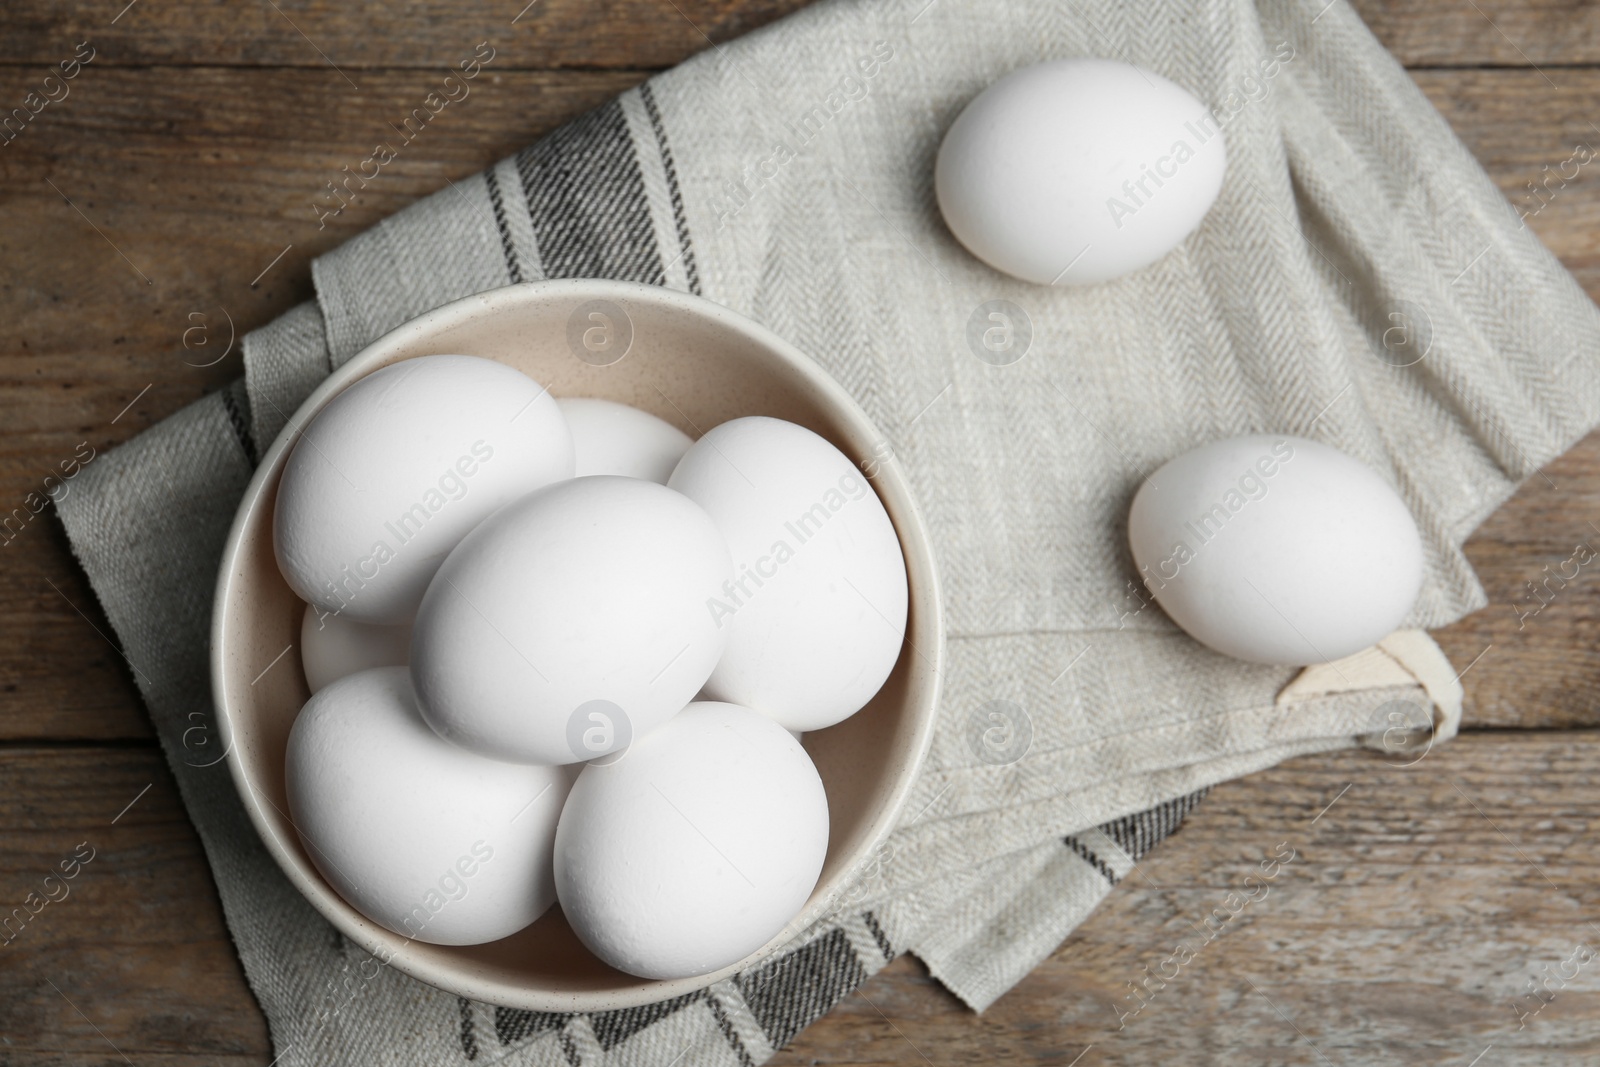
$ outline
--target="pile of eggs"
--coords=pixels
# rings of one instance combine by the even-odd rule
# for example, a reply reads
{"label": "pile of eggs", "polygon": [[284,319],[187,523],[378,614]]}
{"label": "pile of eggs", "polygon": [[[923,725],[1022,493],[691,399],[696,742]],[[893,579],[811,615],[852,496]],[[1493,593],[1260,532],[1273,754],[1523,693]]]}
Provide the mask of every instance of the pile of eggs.
{"label": "pile of eggs", "polygon": [[373,922],[412,940],[453,946],[497,941],[530,925],[557,901],[574,932],[599,959],[628,974],[657,979],[702,975],[735,963],[786,930],[814,890],[828,847],[829,809],[822,780],[798,737],[846,719],[870,702],[899,658],[908,612],[906,568],[894,527],[874,491],[846,455],[809,429],[771,417],[742,417],[711,428],[696,440],[646,411],[595,398],[556,399],[516,368],[463,354],[399,361],[355,381],[309,422],[287,460],[275,500],[274,543],[279,569],[306,605],[300,655],[312,695],[294,720],[285,761],[290,818],[315,866],[346,901]]}
{"label": "pile of eggs", "polygon": [[[865,707],[900,656],[909,606],[905,562],[888,513],[849,458],[810,429],[769,417],[734,418],[693,439],[648,412],[601,399],[557,398],[511,366],[461,354],[406,359],[365,376],[332,399],[305,428],[283,468],[274,517],[275,556],[290,587],[306,602],[300,654],[312,695],[294,722],[285,759],[290,816],[313,863],[345,900],[375,923],[413,940],[453,946],[499,941],[530,925],[556,903],[578,937],[601,961],[651,980],[704,975],[735,963],[786,931],[816,886],[829,845],[828,795],[799,735],[834,725]],[[1131,554],[1153,598],[1195,639],[1230,656],[1277,665],[1326,662],[1371,646],[1403,621],[1421,589],[1425,555],[1413,517],[1386,480],[1348,455],[1298,437],[1247,436],[1208,444],[1167,462],[1139,490],[1128,517]],[[1227,161],[1219,122],[1194,96],[1152,72],[1103,59],[1068,59],[1028,66],[990,86],[956,118],[936,157],[935,194],[950,231],[980,260],[1024,280],[1050,285],[1103,283],[1156,261],[1196,228],[1219,194]]]}

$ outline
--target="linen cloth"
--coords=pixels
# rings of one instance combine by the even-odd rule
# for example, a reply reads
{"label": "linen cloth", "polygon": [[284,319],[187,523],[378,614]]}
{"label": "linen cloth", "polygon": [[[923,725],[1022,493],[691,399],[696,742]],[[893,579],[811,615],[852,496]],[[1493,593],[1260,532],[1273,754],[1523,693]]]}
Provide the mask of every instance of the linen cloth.
{"label": "linen cloth", "polygon": [[[1413,633],[1411,662],[1287,689],[1295,671],[1233,662],[1194,644],[1146,600],[1126,549],[1125,511],[1141,479],[1167,458],[1207,440],[1251,431],[1306,435],[1340,447],[1382,472],[1412,508],[1426,543],[1427,578],[1408,628],[1440,627],[1486,602],[1460,543],[1520,482],[1600,421],[1600,316],[1343,0],[906,0],[824,0],[760,31],[701,54],[477,175],[412,206],[314,262],[316,298],[245,338],[245,379],[169,418],[86,469],[59,514],[128,655],[213,868],[226,916],[282,1064],[759,1064],[896,955],[910,950],[972,1008],[984,1009],[1049,953],[1214,784],[1294,756],[1385,736],[1398,709],[1460,703],[1437,649]],[[591,1015],[547,1015],[466,1002],[380,966],[333,931],[291,887],[258,842],[215,750],[205,648],[220,546],[255,461],[319,381],[383,332],[441,303],[499,285],[581,275],[632,279],[696,292],[761,321],[819,361],[872,416],[926,513],[948,602],[945,690],[932,751],[897,831],[835,913],[755,971],[660,1005]],[[1221,196],[1198,231],[1162,261],[1115,282],[1081,289],[1035,287],[998,274],[966,254],[940,223],[930,184],[939,136],[967,101],[1000,75],[1039,60],[1084,54],[1128,60],[1172,78],[1215,109],[1230,155]],[[1010,347],[981,343],[995,307],[1008,316]]]}

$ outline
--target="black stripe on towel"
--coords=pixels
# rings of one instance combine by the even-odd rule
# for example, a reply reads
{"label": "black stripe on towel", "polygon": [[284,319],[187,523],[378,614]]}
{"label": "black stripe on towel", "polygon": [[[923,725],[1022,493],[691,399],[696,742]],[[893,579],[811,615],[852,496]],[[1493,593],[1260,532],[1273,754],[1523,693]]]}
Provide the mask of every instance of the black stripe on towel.
{"label": "black stripe on towel", "polygon": [[738,1058],[741,1067],[756,1067],[755,1063],[741,1039],[735,1030],[722,1004],[714,996],[707,999],[708,1005],[715,1018],[722,1036]]}
{"label": "black stripe on towel", "polygon": [[1160,842],[1176,831],[1188,813],[1194,809],[1210,790],[1204,789],[1166,802],[1149,809],[1102,824],[1100,829],[1110,837],[1136,862],[1144,857]]}
{"label": "black stripe on towel", "polygon": [[494,1022],[496,1035],[502,1045],[509,1045],[548,1031],[561,1028],[573,1016],[565,1013],[540,1012],[500,1007],[495,1007]]}
{"label": "black stripe on towel", "polygon": [[459,1035],[460,1043],[463,1053],[468,1060],[476,1060],[478,1055],[478,1048],[475,1035],[472,1011],[472,1002],[464,997],[458,997],[458,1007],[460,1023]]}
{"label": "black stripe on towel", "polygon": [[707,991],[701,990],[672,999],[628,1009],[622,1009],[593,1014],[589,1017],[591,1026],[602,1049],[607,1052],[635,1034],[689,1005],[705,999]]}
{"label": "black stripe on towel", "polygon": [[551,278],[595,277],[663,284],[665,278],[661,257],[654,238],[644,186],[620,102],[615,100],[561,127],[516,156],[545,275]]}
{"label": "black stripe on towel", "polygon": [[695,258],[690,240],[682,198],[673,157],[651,86],[647,81],[640,88],[640,94],[650,120],[662,159],[680,247],[680,255],[683,259],[689,291],[697,295],[701,292]]}
{"label": "black stripe on towel", "polygon": [[231,427],[251,468],[258,464],[257,450],[250,427],[248,394],[246,388],[245,380],[242,376],[220,391],[220,399]]}
{"label": "black stripe on towel", "polygon": [[1091,865],[1104,876],[1110,885],[1115,886],[1118,882],[1118,878],[1110,867],[1095,853],[1075,837],[1069,836],[1062,839],[1065,845],[1087,863]]}
{"label": "black stripe on towel", "polygon": [[[1206,788],[1168,801],[1146,810],[1101,824],[1098,829],[1109,837],[1135,864],[1157,845],[1176,831],[1184,819],[1210,791]],[[1064,844],[1103,875],[1114,887],[1120,881],[1109,865],[1075,836],[1063,837]]]}
{"label": "black stripe on towel", "polygon": [[827,934],[767,964],[738,976],[736,981],[751,1011],[762,1027],[773,1049],[785,1047],[806,1025],[823,1015],[864,982],[867,976],[844,930],[836,927]]}
{"label": "black stripe on towel", "polygon": [[486,187],[506,260],[509,279],[514,283],[521,283],[523,279],[519,259],[513,245],[506,218],[500,186],[494,167],[489,167],[483,173]]}
{"label": "black stripe on towel", "polygon": [[892,961],[896,956],[892,944],[873,913],[868,911],[861,914],[864,923],[872,934],[886,961]]}

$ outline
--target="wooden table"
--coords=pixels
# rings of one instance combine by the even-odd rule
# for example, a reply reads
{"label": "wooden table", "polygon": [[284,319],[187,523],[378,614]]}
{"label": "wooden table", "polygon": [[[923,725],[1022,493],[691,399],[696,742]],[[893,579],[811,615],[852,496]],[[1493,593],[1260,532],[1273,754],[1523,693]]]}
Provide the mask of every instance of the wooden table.
{"label": "wooden table", "polygon": [[[1600,435],[1549,467],[1479,531],[1468,548],[1493,604],[1438,636],[1467,677],[1467,732],[1409,768],[1357,751],[1301,759],[1222,787],[1037,971],[980,1018],[963,1009],[908,958],[895,963],[778,1055],[778,1064],[956,1063],[1503,1064],[1593,1063],[1600,1055],[1600,862],[1596,680],[1600,678],[1600,586],[1586,569],[1535,616],[1518,619],[1526,588],[1584,543],[1600,548]],[[523,0],[350,5],[321,0],[7,2],[0,18],[0,108],[19,107],[52,66],[94,52],[69,89],[0,148],[0,511],[15,507],[84,442],[102,452],[241,373],[237,350],[214,365],[232,325],[241,335],[311,295],[311,258],[450,180],[470,174],[662,67],[784,14],[800,0],[537,0],[518,16]],[[232,950],[208,870],[127,671],[53,515],[45,511],[4,545],[0,590],[0,911],[12,908],[83,841],[95,851],[65,900],[49,905],[0,956],[0,1064],[268,1064],[268,1035]],[[1361,0],[1361,10],[1509,196],[1533,206],[1526,185],[1600,137],[1600,7],[1569,0]],[[489,78],[322,230],[310,205],[327,181],[360,158],[420,90],[481,40],[498,50]],[[1279,841],[1297,850],[1289,875],[1119,1030],[1113,1005]],[[1600,162],[1563,186],[1530,223],[1594,295],[1600,295]]]}

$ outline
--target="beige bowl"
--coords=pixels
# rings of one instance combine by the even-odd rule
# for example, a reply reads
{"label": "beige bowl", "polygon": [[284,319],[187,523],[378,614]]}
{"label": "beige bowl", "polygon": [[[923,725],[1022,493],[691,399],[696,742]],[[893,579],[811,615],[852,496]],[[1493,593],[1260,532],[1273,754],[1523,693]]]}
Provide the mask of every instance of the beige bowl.
{"label": "beige bowl", "polygon": [[[294,885],[344,936],[406,973],[454,994],[510,1007],[554,1012],[616,1010],[691,992],[753,965],[826,911],[891,831],[932,737],[943,652],[943,620],[928,536],[903,474],[865,414],[814,362],[764,328],[712,302],[657,286],[575,279],[512,286],[459,300],[401,326],[366,348],[319,386],[275,441],[251,481],[229,534],[216,591],[212,639],[213,686],[228,763],[243,803],[267,847]],[[910,611],[905,646],[889,681],[866,708],[843,723],[803,738],[826,786],[831,822],[829,848],[819,882],[801,915],[773,941],[732,967],[694,978],[655,982],[621,973],[600,962],[581,945],[556,907],[518,934],[484,946],[446,947],[410,941],[365,919],[333,890],[314,867],[286,813],[284,756],[290,727],[309,694],[297,650],[303,606],[279,574],[272,547],[272,508],[282,469],[299,430],[343,388],[378,368],[413,356],[455,352],[491,358],[519,368],[560,396],[598,396],[647,409],[694,436],[733,417],[762,414],[794,421],[820,433],[863,466],[897,529],[909,573]]]}

